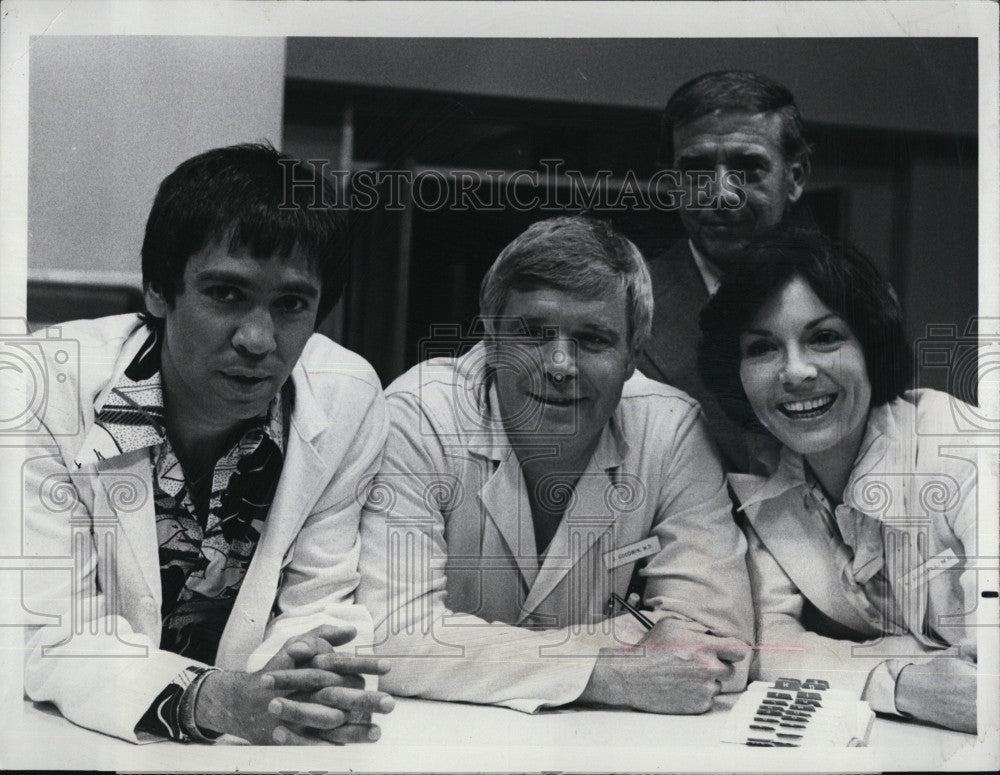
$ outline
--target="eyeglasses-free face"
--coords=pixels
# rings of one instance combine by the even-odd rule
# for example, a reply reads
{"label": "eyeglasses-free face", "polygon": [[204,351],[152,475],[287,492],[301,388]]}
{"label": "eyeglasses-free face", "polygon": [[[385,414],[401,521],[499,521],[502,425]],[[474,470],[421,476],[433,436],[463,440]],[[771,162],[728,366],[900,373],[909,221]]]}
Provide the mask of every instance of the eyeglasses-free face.
{"label": "eyeglasses-free face", "polygon": [[848,324],[820,300],[807,282],[800,277],[793,277],[779,292],[763,305],[747,329],[740,334],[740,376],[746,396],[761,423],[786,446],[803,455],[828,452],[842,445],[846,454],[853,456],[863,436],[871,402],[871,387],[861,345]]}
{"label": "eyeglasses-free face", "polygon": [[[696,173],[707,173],[714,183],[706,193],[710,201],[718,199],[716,205],[701,207],[694,190],[689,191],[687,206],[681,209],[680,215],[688,235],[700,252],[724,271],[729,258],[746,246],[754,236],[780,222],[788,205],[800,199],[806,179],[806,170],[802,163],[786,159],[781,144],[781,117],[773,113],[722,112],[709,114],[674,129],[675,168],[691,177],[692,185],[698,186]],[[740,178],[741,196],[726,188]],[[741,207],[723,206],[723,201],[738,202],[742,199]]]}
{"label": "eyeglasses-free face", "polygon": [[629,350],[628,321],[625,289],[621,288],[601,299],[586,299],[552,287],[529,290],[511,290],[498,325],[497,336],[489,346],[489,357],[496,374],[496,385],[501,414],[508,434],[557,439],[567,452],[594,442],[618,405],[625,381],[634,373],[634,354]]}

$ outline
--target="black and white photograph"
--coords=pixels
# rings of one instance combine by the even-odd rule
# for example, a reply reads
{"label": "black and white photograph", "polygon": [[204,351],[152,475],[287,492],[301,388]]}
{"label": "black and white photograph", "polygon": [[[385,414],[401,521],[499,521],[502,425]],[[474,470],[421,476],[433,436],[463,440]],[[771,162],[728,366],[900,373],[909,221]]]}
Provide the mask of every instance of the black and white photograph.
{"label": "black and white photograph", "polygon": [[0,7],[0,536],[0,769],[204,772],[842,772],[1000,769],[1000,37],[996,2],[449,2],[10,0]]}

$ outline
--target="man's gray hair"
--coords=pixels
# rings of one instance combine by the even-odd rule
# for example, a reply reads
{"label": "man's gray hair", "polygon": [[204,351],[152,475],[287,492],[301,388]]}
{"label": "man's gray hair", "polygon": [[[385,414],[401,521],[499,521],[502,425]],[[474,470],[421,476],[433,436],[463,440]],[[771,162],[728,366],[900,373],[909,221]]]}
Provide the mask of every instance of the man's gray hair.
{"label": "man's gray hair", "polygon": [[581,216],[562,216],[536,222],[505,247],[484,277],[480,292],[480,314],[486,319],[487,331],[492,331],[490,321],[503,314],[511,290],[528,290],[540,288],[553,288],[588,299],[605,298],[617,288],[625,289],[629,325],[628,342],[632,351],[642,347],[649,337],[653,313],[652,281],[641,253],[631,241],[616,232],[605,222]]}

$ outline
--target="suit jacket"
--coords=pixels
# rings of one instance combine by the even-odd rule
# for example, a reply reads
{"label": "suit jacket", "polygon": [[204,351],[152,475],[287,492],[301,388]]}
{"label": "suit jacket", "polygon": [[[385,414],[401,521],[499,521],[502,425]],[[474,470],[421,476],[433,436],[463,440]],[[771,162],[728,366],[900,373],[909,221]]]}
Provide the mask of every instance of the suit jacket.
{"label": "suit jacket", "polygon": [[692,254],[688,239],[676,241],[668,251],[651,251],[647,258],[654,293],[654,314],[651,335],[638,360],[637,366],[646,376],[678,388],[699,402],[706,418],[710,436],[719,447],[728,470],[757,472],[757,456],[764,453],[771,441],[742,429],[725,415],[715,398],[702,381],[696,364],[701,336],[699,316],[709,296]]}
{"label": "suit jacket", "polygon": [[[496,406],[495,388],[488,402],[483,387],[483,348],[480,343],[463,358],[427,360],[399,378],[387,390],[391,427],[385,457],[362,521],[361,581],[357,598],[371,610],[376,627],[376,652],[396,660],[382,687],[396,694],[504,705],[525,711],[572,702],[584,691],[600,648],[636,642],[643,633],[628,616],[609,619],[606,604],[612,591],[624,596],[646,540],[645,599],[655,618],[672,617],[694,629],[748,639],[752,633],[743,539],[731,516],[731,507],[716,452],[709,443],[695,402],[681,392],[636,374],[626,383],[619,403],[573,493],[541,481],[540,496],[568,506],[544,558],[538,558],[528,495],[519,462],[492,407]],[[745,674],[730,685],[731,690],[741,689]],[[608,557],[617,548],[627,557]]]}
{"label": "suit jacket", "polygon": [[[59,369],[68,379],[52,382],[41,429],[26,454],[23,470],[26,556],[56,558],[55,568],[24,573],[24,607],[50,622],[30,630],[26,657],[25,692],[34,701],[53,701],[72,722],[138,743],[133,727],[160,691],[193,660],[159,649],[161,589],[151,467],[148,448],[101,461],[82,454],[81,445],[93,423],[95,412],[148,335],[134,314],[61,325],[61,338],[79,347],[79,360]],[[328,622],[355,625],[363,642],[370,639],[370,616],[351,600],[357,581],[359,501],[356,487],[378,469],[387,430],[385,403],[376,374],[362,358],[319,335],[313,335],[292,372],[295,394],[282,474],[255,553],[219,643],[216,666],[233,670],[257,670],[291,637]]]}
{"label": "suit jacket", "polygon": [[856,522],[860,537],[870,528],[873,550],[879,549],[891,594],[881,611],[857,594],[850,568],[862,542],[853,551],[838,537],[832,539],[818,528],[819,522],[806,505],[802,457],[783,448],[779,466],[770,478],[731,474],[730,479],[748,519],[749,563],[757,613],[758,639],[762,646],[752,676],[768,680],[784,675],[834,677],[839,686],[884,699],[874,709],[894,713],[893,687],[874,685],[889,682],[889,672],[877,669],[890,657],[911,661],[924,654],[960,645],[975,650],[974,629],[970,626],[978,600],[975,570],[965,567],[965,557],[977,554],[976,452],[958,433],[954,423],[955,412],[976,411],[949,395],[930,390],[916,390],[871,412],[864,439],[838,511]]}

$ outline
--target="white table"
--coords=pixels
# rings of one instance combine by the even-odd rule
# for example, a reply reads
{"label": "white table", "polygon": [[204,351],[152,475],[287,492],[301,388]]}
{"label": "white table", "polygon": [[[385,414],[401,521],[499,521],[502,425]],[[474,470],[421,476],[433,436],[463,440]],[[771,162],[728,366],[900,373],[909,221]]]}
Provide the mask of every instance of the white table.
{"label": "white table", "polygon": [[736,696],[719,698],[713,710],[702,716],[672,716],[585,709],[569,709],[529,715],[502,708],[400,699],[394,712],[379,719],[383,734],[378,743],[346,746],[276,747],[186,745],[168,742],[137,746],[84,729],[65,721],[52,707],[23,702],[21,712],[5,722],[0,733],[0,768],[91,769],[158,771],[377,771],[602,771],[768,771],[822,769],[838,772],[933,769],[941,767],[981,766],[990,752],[974,736],[886,719],[876,719],[869,748],[816,751],[758,749],[719,743],[726,711]]}

